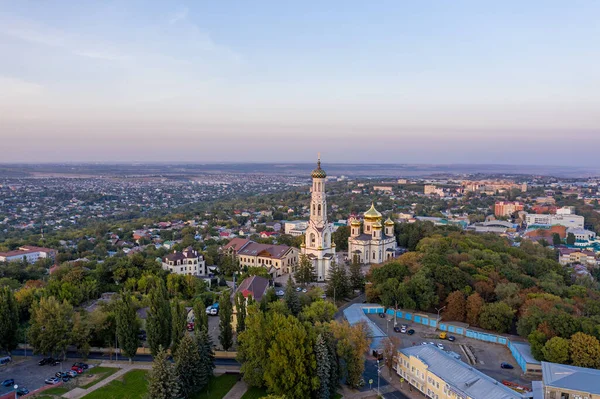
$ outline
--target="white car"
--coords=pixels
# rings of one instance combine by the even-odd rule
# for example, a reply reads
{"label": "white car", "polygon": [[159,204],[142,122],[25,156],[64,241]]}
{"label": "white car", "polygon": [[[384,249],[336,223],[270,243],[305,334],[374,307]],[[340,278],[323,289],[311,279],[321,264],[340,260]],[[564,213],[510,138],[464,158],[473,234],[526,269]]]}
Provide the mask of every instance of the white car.
{"label": "white car", "polygon": [[279,296],[284,296],[284,291],[282,290],[280,290],[276,292],[276,295]]}
{"label": "white car", "polygon": [[404,326],[401,326],[400,332],[402,333],[406,333],[407,331],[407,326],[403,325]]}
{"label": "white car", "polygon": [[444,347],[442,343],[438,343],[437,346],[439,349],[444,350]]}

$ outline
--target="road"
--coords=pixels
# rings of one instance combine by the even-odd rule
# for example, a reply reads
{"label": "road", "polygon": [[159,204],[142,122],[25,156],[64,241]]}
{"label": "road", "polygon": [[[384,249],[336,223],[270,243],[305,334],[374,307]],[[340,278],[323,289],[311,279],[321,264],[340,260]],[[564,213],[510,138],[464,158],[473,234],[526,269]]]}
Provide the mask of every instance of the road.
{"label": "road", "polygon": [[[227,359],[215,358],[215,366],[241,366],[235,359]],[[101,352],[90,352],[87,359],[98,360],[115,360],[106,354]],[[136,355],[133,359],[133,361],[142,362],[152,362],[153,359],[151,355]],[[82,358],[80,354],[74,351],[67,352],[67,359],[80,359]],[[24,356],[25,354],[22,349],[12,350],[12,356]],[[27,350],[27,354],[29,358],[32,355],[31,350]],[[43,357],[35,355],[34,357],[39,360]]]}

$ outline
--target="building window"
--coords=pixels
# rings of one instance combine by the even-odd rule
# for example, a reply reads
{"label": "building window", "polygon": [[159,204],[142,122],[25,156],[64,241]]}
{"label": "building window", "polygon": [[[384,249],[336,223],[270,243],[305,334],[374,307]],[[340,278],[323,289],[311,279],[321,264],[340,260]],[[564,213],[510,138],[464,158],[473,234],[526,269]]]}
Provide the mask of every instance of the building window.
{"label": "building window", "polygon": [[315,245],[316,238],[314,233],[311,233],[310,238],[312,246],[313,245]]}
{"label": "building window", "polygon": [[321,216],[321,204],[318,204],[317,210],[318,209],[317,215],[320,216]]}

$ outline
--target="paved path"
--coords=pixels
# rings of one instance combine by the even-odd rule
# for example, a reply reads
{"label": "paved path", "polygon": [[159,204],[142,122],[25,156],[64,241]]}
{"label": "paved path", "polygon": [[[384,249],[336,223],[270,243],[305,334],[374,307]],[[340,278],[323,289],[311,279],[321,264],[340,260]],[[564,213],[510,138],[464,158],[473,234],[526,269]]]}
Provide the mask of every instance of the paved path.
{"label": "paved path", "polygon": [[[152,366],[148,365],[122,365],[121,369],[113,374],[107,378],[101,381],[89,388],[85,389],[80,388],[76,388],[66,393],[61,397],[65,398],[72,399],[77,399],[81,398],[94,391],[105,386],[116,379],[118,379],[125,374],[130,371],[136,369],[143,369],[150,370]],[[111,364],[111,366],[119,366],[116,364]]]}
{"label": "paved path", "polygon": [[224,399],[241,399],[241,397],[245,394],[248,389],[248,387],[246,383],[242,380],[239,380],[232,388],[223,398]]}

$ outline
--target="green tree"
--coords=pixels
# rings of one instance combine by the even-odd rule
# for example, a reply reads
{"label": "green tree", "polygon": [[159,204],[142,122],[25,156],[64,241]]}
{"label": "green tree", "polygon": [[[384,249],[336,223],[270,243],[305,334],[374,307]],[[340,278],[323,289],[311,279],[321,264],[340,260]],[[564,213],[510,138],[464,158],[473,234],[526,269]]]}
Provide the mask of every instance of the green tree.
{"label": "green tree", "polygon": [[120,347],[128,358],[130,363],[131,363],[134,356],[136,355],[139,344],[138,334],[139,328],[139,320],[138,320],[135,308],[131,302],[131,298],[130,293],[124,292],[122,295],[120,300],[116,303],[115,310],[117,332],[118,342]]}
{"label": "green tree", "polygon": [[348,251],[348,240],[350,236],[351,230],[350,226],[341,226],[332,234],[332,238],[336,246],[339,251]]}
{"label": "green tree", "polygon": [[79,354],[86,360],[91,347],[90,343],[91,337],[91,328],[88,321],[87,317],[87,313],[83,310],[73,314],[73,325],[71,333],[71,344],[75,345]]}
{"label": "green tree", "polygon": [[347,297],[350,293],[350,283],[346,271],[345,267],[332,260],[330,268],[328,274],[328,280],[326,290],[327,295],[334,298],[334,300]]}
{"label": "green tree", "polygon": [[214,357],[213,346],[210,336],[207,329],[202,329],[201,331],[196,333],[197,344],[200,356],[200,360],[201,364],[200,371],[201,371],[199,381],[200,387],[204,387],[208,385],[210,379],[213,375],[213,371],[215,367],[214,361]]}
{"label": "green tree", "polygon": [[229,291],[224,291],[221,296],[220,303],[219,302],[220,333],[219,338],[221,345],[225,351],[229,350],[233,344],[232,314],[232,306],[229,295]]}
{"label": "green tree", "polygon": [[332,321],[337,308],[333,303],[326,301],[319,301],[311,303],[309,306],[303,308],[303,309],[298,318],[303,321],[307,321],[313,324],[320,322],[322,323]]}
{"label": "green tree", "polygon": [[264,380],[264,369],[267,362],[271,333],[267,324],[265,313],[262,312],[258,304],[253,304],[248,307],[248,313],[246,321],[246,328],[238,337],[238,346],[237,359],[241,365],[241,371],[244,379],[250,386],[263,387],[265,383]]}
{"label": "green tree", "polygon": [[187,321],[187,312],[184,306],[184,304],[180,301],[176,299],[172,301],[171,307],[172,323],[171,322],[172,330],[171,334],[172,340],[172,353],[177,352],[178,346],[181,340],[185,334]]}
{"label": "green tree", "polygon": [[495,303],[485,304],[479,316],[479,324],[482,328],[499,332],[500,333],[505,333],[509,331],[514,318],[515,312],[510,306],[503,302],[497,302]]}
{"label": "green tree", "polygon": [[175,372],[179,380],[181,392],[185,398],[189,398],[194,393],[202,389],[204,385],[202,385],[205,381],[203,373],[203,366],[197,341],[192,338],[190,334],[185,334],[181,340],[178,348],[175,354]]}
{"label": "green tree", "polygon": [[300,300],[296,291],[295,285],[290,275],[288,279],[287,285],[284,294],[284,299],[287,306],[290,312],[294,316],[298,316],[301,310]]}
{"label": "green tree", "polygon": [[193,305],[194,319],[195,327],[196,331],[200,331],[202,329],[208,330],[208,316],[206,313],[206,308],[204,304],[204,301],[200,299],[196,299]]}
{"label": "green tree", "polygon": [[171,325],[172,319],[167,292],[164,284],[162,280],[158,280],[156,286],[150,290],[149,299],[150,303],[147,320],[147,329],[148,343],[152,354],[155,355],[159,352],[159,347],[168,348],[171,343]]}
{"label": "green tree", "polygon": [[73,308],[66,300],[61,303],[57,301],[54,297],[40,298],[39,303],[34,303],[31,310],[32,315],[31,320],[31,325],[29,331],[29,342],[34,348],[36,353],[47,354],[61,353],[64,359],[67,347],[70,343],[71,333],[73,329]]}
{"label": "green tree", "polygon": [[319,387],[317,393],[317,399],[330,399],[332,389],[330,386],[330,381],[331,365],[330,363],[328,349],[322,335],[320,333],[317,337],[314,350],[316,359],[316,375],[319,380]]}
{"label": "green tree", "polygon": [[300,257],[299,262],[296,273],[294,275],[295,280],[301,285],[304,286],[315,281],[317,277],[316,272],[314,266],[312,262],[306,255],[302,254]]}
{"label": "green tree", "polygon": [[559,337],[554,337],[547,341],[542,349],[543,355],[546,361],[554,363],[565,364],[569,361],[569,340]]}
{"label": "green tree", "polygon": [[17,333],[19,322],[19,308],[12,290],[7,287],[3,287],[0,291],[0,348],[6,351],[10,354],[11,351],[17,347],[18,341]]}
{"label": "green tree", "polygon": [[531,347],[531,352],[534,358],[540,361],[545,360],[543,349],[545,344],[548,340],[547,335],[537,329],[530,333],[527,337]]}
{"label": "green tree", "polygon": [[349,267],[349,271],[350,273],[349,278],[350,282],[350,286],[353,290],[357,290],[364,291],[365,282],[365,278],[362,272],[361,267],[362,266],[359,261],[358,257],[354,257],[352,262]]}
{"label": "green tree", "polygon": [[566,240],[566,243],[569,245],[574,245],[576,241],[576,238],[574,234],[572,233],[568,233]]}
{"label": "green tree", "polygon": [[405,283],[401,283],[395,278],[390,278],[383,283],[379,285],[381,293],[380,295],[381,303],[388,308],[393,308],[396,312],[399,308],[410,309],[415,309],[416,305],[414,301],[409,294],[408,288]]}
{"label": "green tree", "polygon": [[180,385],[174,364],[169,361],[167,352],[160,345],[153,361],[152,368],[148,375],[148,390],[147,399],[180,399]]}
{"label": "green tree", "polygon": [[246,300],[241,292],[235,296],[236,314],[236,330],[238,334],[245,330],[246,305]]}
{"label": "green tree", "polygon": [[337,343],[337,354],[344,364],[343,375],[345,375],[347,384],[353,387],[358,387],[361,378],[364,371],[364,357],[370,345],[369,330],[365,323],[359,323],[351,326],[345,321],[341,323],[334,322],[329,324]]}
{"label": "green tree", "polygon": [[571,337],[570,341],[569,352],[573,365],[581,367],[594,368],[600,368],[600,343],[597,338],[581,332],[578,332]]}
{"label": "green tree", "polygon": [[264,381],[269,391],[277,395],[284,395],[296,398],[307,398],[318,387],[319,381],[316,375],[316,361],[313,348],[314,343],[302,323],[296,318],[292,316],[284,316],[278,313],[271,313],[267,316],[270,320],[269,327],[271,334],[271,339],[268,351],[268,360],[264,367]]}
{"label": "green tree", "polygon": [[562,244],[562,241],[558,233],[553,233],[552,238],[553,246],[558,246]]}

